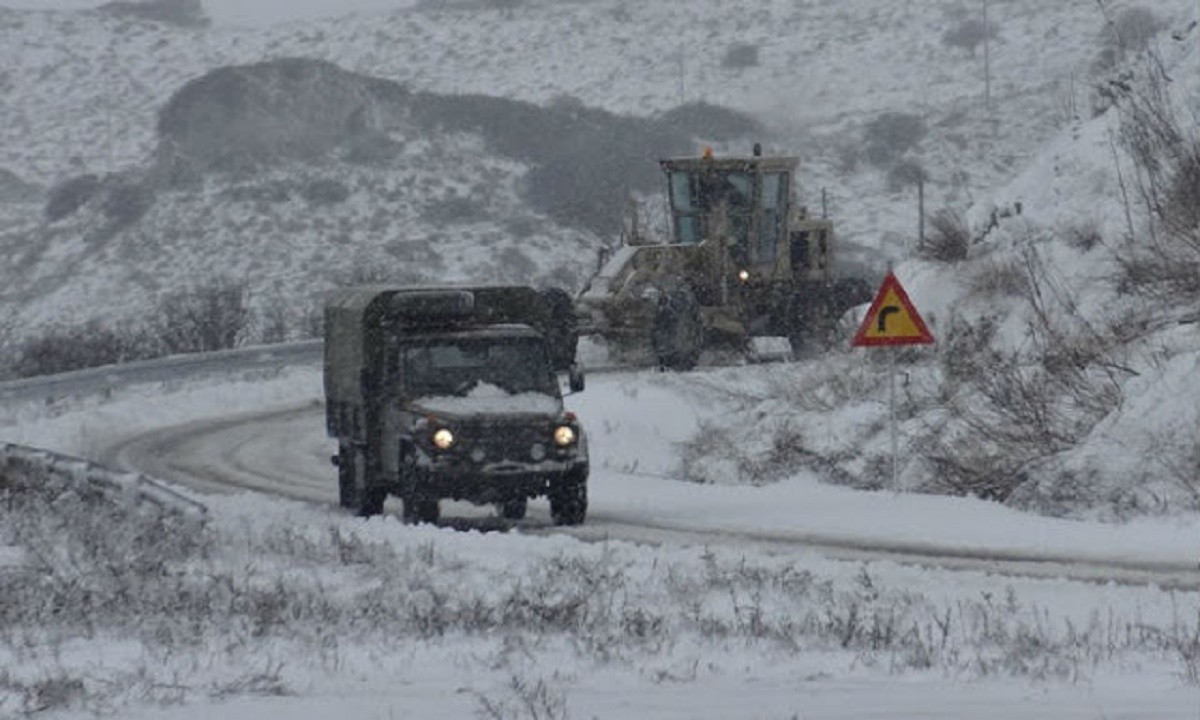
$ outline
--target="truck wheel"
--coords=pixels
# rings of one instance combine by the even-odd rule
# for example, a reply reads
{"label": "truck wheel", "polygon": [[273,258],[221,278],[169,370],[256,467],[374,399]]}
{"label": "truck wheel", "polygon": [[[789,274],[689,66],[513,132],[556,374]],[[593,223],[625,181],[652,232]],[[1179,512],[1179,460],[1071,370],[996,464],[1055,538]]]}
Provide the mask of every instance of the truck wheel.
{"label": "truck wheel", "polygon": [[437,523],[440,517],[440,508],[438,499],[418,498],[406,498],[403,502],[403,519],[410,523],[424,523],[433,524]]}
{"label": "truck wheel", "polygon": [[366,517],[382,514],[387,495],[387,488],[367,487],[367,474],[365,453],[360,449],[340,444],[338,469],[339,483],[339,505],[361,517]]}
{"label": "truck wheel", "polygon": [[587,470],[568,473],[556,486],[552,487],[549,497],[551,512],[555,525],[578,525],[583,523],[587,512]]}
{"label": "truck wheel", "polygon": [[689,288],[675,288],[659,296],[651,333],[651,345],[654,356],[659,366],[678,371],[685,371],[694,367],[702,349],[704,334],[703,320],[699,305]]}
{"label": "truck wheel", "polygon": [[364,488],[359,505],[355,509],[355,514],[361,517],[368,517],[382,514],[387,494],[386,489],[380,488]]}
{"label": "truck wheel", "polygon": [[338,456],[338,476],[339,504],[342,509],[352,509],[355,503],[354,474],[354,461],[352,451],[345,445],[339,445]]}
{"label": "truck wheel", "polygon": [[520,520],[526,517],[527,509],[527,499],[521,498],[498,503],[498,508],[502,517],[509,520]]}

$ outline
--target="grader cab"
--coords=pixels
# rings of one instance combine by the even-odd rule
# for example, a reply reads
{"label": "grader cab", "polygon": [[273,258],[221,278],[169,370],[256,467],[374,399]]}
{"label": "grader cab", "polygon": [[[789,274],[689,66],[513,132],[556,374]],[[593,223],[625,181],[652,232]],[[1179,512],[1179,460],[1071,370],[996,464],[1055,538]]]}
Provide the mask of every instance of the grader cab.
{"label": "grader cab", "polygon": [[693,367],[703,350],[723,348],[746,352],[753,338],[764,336],[787,338],[794,350],[816,338],[847,308],[869,299],[869,288],[862,282],[838,280],[835,270],[835,237],[830,220],[810,217],[796,199],[796,157],[764,157],[757,144],[751,156],[716,158],[707,150],[703,156],[661,160],[667,183],[670,225],[667,237],[649,238],[636,229],[610,258],[580,297],[581,335],[600,335],[619,360],[682,369]]}

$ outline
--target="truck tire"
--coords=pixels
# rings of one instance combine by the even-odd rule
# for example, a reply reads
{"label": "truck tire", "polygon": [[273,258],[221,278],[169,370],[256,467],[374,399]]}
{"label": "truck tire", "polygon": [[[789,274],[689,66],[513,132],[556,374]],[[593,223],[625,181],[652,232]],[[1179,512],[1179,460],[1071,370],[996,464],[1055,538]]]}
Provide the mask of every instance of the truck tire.
{"label": "truck tire", "polygon": [[421,523],[436,524],[440,517],[440,507],[438,499],[419,497],[404,498],[403,505],[403,519],[409,523]]}
{"label": "truck tire", "polygon": [[383,488],[365,488],[358,505],[355,509],[355,514],[361,517],[368,517],[382,514],[387,494],[387,490]]}
{"label": "truck tire", "polygon": [[587,470],[568,472],[560,482],[552,486],[549,497],[552,518],[557,525],[579,525],[584,522],[587,510]]}
{"label": "truck tire", "polygon": [[575,361],[578,342],[578,326],[573,301],[569,293],[560,288],[548,288],[540,292],[547,310],[547,326],[541,329],[547,341],[551,357],[551,363],[554,370],[566,370]]}
{"label": "truck tire", "polygon": [[651,347],[655,360],[660,367],[678,371],[692,370],[698,359],[704,342],[704,327],[699,305],[690,289],[681,287],[664,292],[659,296],[651,333]]}
{"label": "truck tire", "polygon": [[339,505],[360,517],[366,517],[382,514],[387,495],[387,488],[367,487],[368,477],[365,454],[362,449],[340,444],[338,469],[339,483]]}
{"label": "truck tire", "polygon": [[422,491],[421,472],[417,470],[409,470],[412,474],[410,482],[402,483],[402,498],[403,506],[402,515],[405,522],[436,524],[440,517],[439,499],[430,497]]}
{"label": "truck tire", "polygon": [[340,444],[337,457],[339,501],[340,507],[348,510],[353,508],[355,503],[354,474],[353,455],[348,446]]}
{"label": "truck tire", "polygon": [[501,516],[505,519],[510,520],[520,520],[526,517],[527,509],[527,499],[521,498],[506,501],[498,504],[498,508]]}

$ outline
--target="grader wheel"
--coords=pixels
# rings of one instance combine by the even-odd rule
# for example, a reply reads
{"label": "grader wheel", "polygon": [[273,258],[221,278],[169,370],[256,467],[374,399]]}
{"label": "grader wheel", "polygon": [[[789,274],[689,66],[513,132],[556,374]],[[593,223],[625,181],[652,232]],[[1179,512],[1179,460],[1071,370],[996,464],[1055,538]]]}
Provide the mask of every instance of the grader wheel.
{"label": "grader wheel", "polygon": [[689,288],[675,288],[661,294],[658,299],[651,332],[651,349],[659,366],[676,371],[689,370],[695,366],[704,343],[704,327],[699,305]]}

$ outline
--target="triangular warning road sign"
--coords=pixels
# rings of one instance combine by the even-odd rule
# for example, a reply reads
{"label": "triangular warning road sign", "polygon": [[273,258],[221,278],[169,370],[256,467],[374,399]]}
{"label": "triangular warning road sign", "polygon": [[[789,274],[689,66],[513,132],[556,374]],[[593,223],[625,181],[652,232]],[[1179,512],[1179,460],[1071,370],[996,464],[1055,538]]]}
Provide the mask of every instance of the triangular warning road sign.
{"label": "triangular warning road sign", "polygon": [[934,338],[893,273],[889,272],[879,290],[852,342],[855,347],[866,346],[928,344],[934,343]]}

